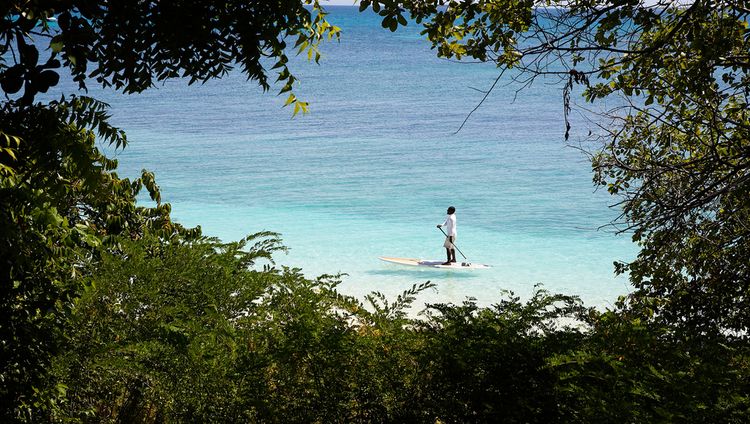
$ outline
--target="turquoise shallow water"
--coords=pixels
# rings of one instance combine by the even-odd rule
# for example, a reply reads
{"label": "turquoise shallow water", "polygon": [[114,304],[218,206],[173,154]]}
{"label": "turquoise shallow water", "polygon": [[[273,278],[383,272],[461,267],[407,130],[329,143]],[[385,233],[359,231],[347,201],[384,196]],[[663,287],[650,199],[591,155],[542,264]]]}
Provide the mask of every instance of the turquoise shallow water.
{"label": "turquoise shallow water", "polygon": [[[469,295],[485,305],[498,299],[503,288],[528,296],[536,282],[553,291],[580,295],[589,305],[607,305],[629,290],[626,277],[614,277],[612,261],[632,259],[636,251],[627,237],[596,230],[618,215],[607,206],[615,201],[604,192],[594,192],[589,164],[582,153],[564,145],[561,85],[542,80],[515,96],[517,86],[501,84],[458,134],[453,134],[483,95],[470,87],[488,88],[498,71],[487,64],[461,64],[437,59],[414,25],[396,34],[383,30],[374,16],[358,14],[355,8],[332,7],[330,20],[343,28],[341,43],[327,43],[320,67],[297,59],[294,67],[302,81],[296,94],[311,102],[311,114],[291,119],[291,110],[281,108],[284,99],[265,92],[239,74],[190,88],[182,81],[173,81],[142,94],[126,96],[92,88],[90,94],[112,104],[113,121],[127,131],[131,145],[116,154],[122,175],[134,176],[143,168],[154,171],[175,218],[188,225],[201,225],[206,233],[229,241],[260,230],[280,231],[290,252],[277,258],[279,264],[300,267],[310,276],[328,273],[347,272],[341,287],[344,292],[360,296],[376,289],[393,297],[413,284],[432,279],[439,289],[419,298],[425,302],[459,302]],[[380,255],[443,259],[442,236],[436,228],[449,205],[457,206],[459,246],[470,260],[494,265],[491,270],[468,272],[411,269],[378,261]],[[574,123],[574,139],[588,130],[584,121]],[[61,85],[63,92],[72,90],[70,83]]]}

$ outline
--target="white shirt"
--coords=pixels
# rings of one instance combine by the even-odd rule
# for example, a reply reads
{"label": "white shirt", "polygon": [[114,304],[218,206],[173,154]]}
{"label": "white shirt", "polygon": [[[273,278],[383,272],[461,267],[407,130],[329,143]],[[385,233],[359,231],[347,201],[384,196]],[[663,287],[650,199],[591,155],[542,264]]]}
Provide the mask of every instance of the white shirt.
{"label": "white shirt", "polygon": [[445,221],[442,225],[446,230],[446,234],[449,236],[457,236],[456,227],[456,218],[455,213],[453,214],[447,215],[447,217]]}

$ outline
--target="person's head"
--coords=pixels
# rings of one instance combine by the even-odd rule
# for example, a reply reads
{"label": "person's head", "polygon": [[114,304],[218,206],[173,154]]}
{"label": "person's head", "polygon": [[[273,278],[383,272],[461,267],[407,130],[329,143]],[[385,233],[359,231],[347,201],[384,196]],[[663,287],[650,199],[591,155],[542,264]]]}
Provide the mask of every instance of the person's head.
{"label": "person's head", "polygon": [[447,209],[447,214],[449,214],[450,215],[455,213],[455,207],[451,206]]}

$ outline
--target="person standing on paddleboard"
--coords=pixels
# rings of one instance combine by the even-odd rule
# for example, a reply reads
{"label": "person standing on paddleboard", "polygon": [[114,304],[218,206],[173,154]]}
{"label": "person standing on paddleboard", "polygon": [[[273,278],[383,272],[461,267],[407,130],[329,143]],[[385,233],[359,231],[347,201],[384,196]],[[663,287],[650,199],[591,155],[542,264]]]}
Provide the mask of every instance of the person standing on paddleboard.
{"label": "person standing on paddleboard", "polygon": [[436,226],[439,228],[445,227],[445,232],[447,236],[444,243],[444,247],[446,248],[447,256],[447,261],[442,265],[449,265],[456,262],[456,256],[454,243],[456,236],[456,222],[455,207],[451,206],[447,209],[447,216],[445,222]]}

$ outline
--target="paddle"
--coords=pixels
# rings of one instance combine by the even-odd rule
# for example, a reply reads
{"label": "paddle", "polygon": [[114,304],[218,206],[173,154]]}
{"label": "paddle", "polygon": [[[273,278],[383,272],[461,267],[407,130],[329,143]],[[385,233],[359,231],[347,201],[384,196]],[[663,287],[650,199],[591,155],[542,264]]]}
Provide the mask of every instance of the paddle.
{"label": "paddle", "polygon": [[[464,258],[465,260],[469,260],[468,259],[458,247],[457,247],[454,242],[453,245]],[[445,232],[441,227],[437,227],[447,238],[448,236]]]}

